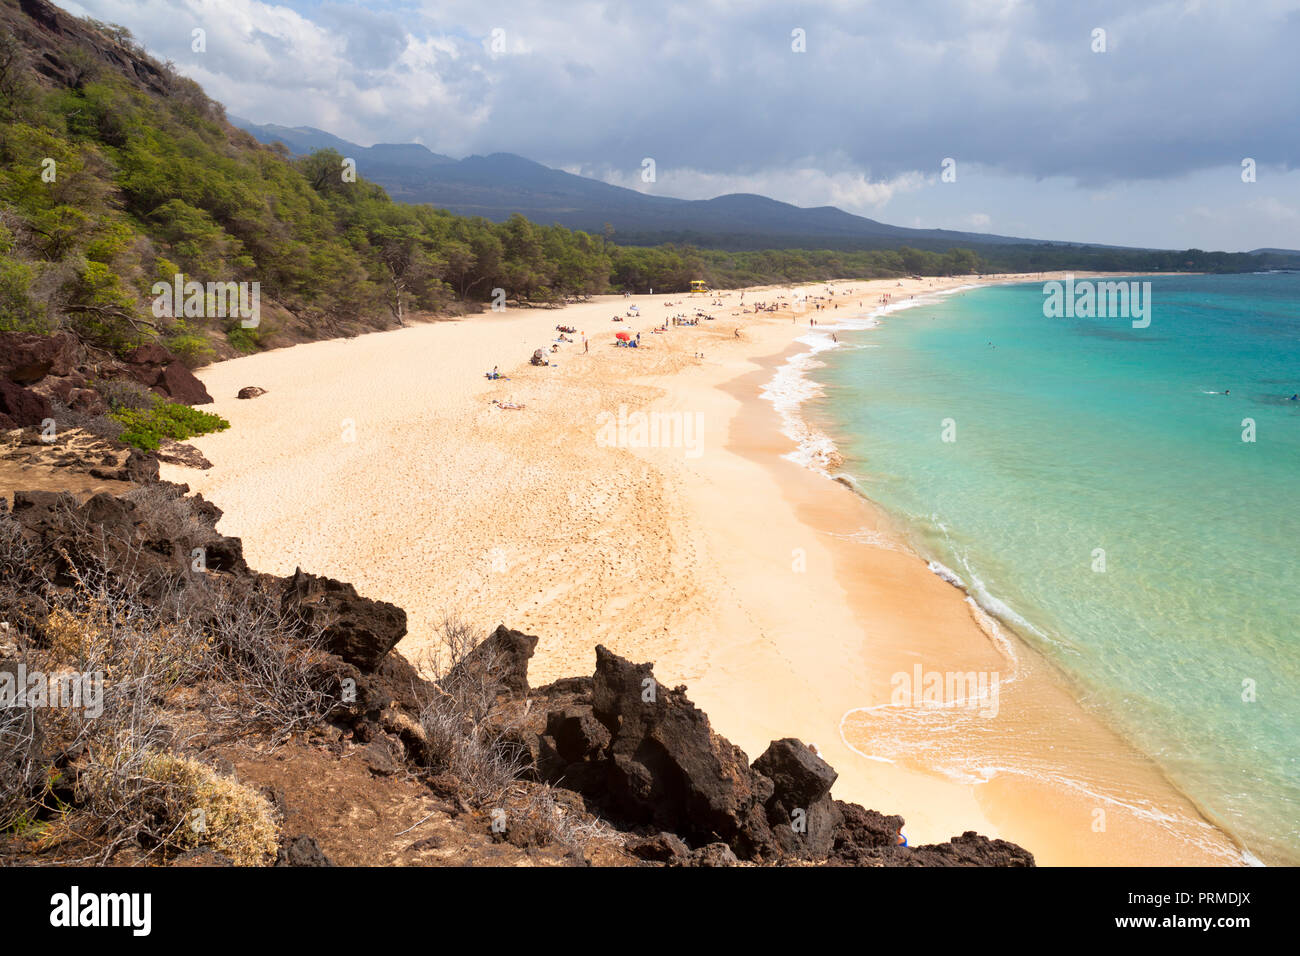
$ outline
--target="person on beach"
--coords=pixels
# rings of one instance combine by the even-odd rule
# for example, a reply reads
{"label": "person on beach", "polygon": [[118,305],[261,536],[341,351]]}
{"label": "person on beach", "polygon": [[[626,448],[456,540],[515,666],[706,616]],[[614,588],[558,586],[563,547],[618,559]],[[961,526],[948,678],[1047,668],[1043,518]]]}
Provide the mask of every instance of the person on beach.
{"label": "person on beach", "polygon": [[587,339],[584,332],[582,336],[582,341],[584,348],[584,354],[589,353],[589,348]]}

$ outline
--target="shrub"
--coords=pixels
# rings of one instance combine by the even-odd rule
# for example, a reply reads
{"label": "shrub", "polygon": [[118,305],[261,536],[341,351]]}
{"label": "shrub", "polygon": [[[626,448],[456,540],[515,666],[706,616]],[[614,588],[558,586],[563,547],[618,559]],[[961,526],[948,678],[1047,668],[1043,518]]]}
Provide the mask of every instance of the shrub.
{"label": "shrub", "polygon": [[48,328],[43,309],[32,299],[31,292],[34,271],[26,264],[0,255],[0,331],[30,331],[47,332]]}
{"label": "shrub", "polygon": [[221,593],[214,595],[212,605],[214,652],[207,675],[224,686],[210,695],[209,715],[213,721],[239,732],[256,727],[277,744],[316,724],[339,703],[339,695],[326,689],[332,682],[323,666],[322,640],[319,628],[302,631],[293,620],[282,613],[277,603],[260,594],[232,595]]}
{"label": "shrub", "polygon": [[143,767],[145,777],[159,785],[164,809],[162,827],[171,836],[167,842],[178,848],[209,846],[228,857],[238,866],[266,865],[274,858],[278,843],[278,828],[272,805],[264,796],[231,778],[220,775],[212,768],[193,759],[160,752],[145,761]]}
{"label": "shrub", "polygon": [[210,361],[217,354],[211,343],[206,337],[190,328],[182,322],[177,322],[174,328],[170,330],[166,337],[166,345],[188,368],[196,368]]}
{"label": "shrub", "polygon": [[514,723],[496,711],[498,686],[494,676],[499,662],[489,656],[477,662],[479,666],[458,667],[482,642],[485,635],[449,614],[441,624],[441,644],[423,662],[435,685],[433,694],[423,704],[419,721],[427,742],[428,759],[432,770],[451,773],[460,781],[471,803],[480,806],[499,801],[524,770],[526,753],[513,738]]}
{"label": "shrub", "polygon": [[143,386],[129,379],[113,379],[93,384],[112,412],[124,409],[150,409],[159,401],[158,396]]}
{"label": "shrub", "polygon": [[121,407],[111,412],[110,416],[122,424],[124,428],[120,436],[121,441],[146,451],[156,450],[164,438],[181,441],[191,437],[229,428],[229,422],[215,414],[198,410],[186,405],[159,400],[149,408],[137,408]]}
{"label": "shrub", "polygon": [[52,397],[51,404],[54,418],[63,432],[79,428],[89,435],[112,441],[118,441],[123,428],[121,423],[105,414],[90,413],[70,408],[56,397]]}
{"label": "shrub", "polygon": [[248,329],[241,326],[236,326],[226,331],[227,339],[232,347],[242,354],[250,354],[258,351],[260,347],[259,339],[256,330]]}

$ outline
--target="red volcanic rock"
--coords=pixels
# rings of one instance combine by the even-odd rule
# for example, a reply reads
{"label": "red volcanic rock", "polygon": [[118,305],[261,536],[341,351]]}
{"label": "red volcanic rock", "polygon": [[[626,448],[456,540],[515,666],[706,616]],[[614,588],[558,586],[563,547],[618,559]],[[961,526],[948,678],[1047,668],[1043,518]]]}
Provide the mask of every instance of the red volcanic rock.
{"label": "red volcanic rock", "polygon": [[0,414],[14,423],[12,427],[28,427],[39,428],[44,420],[52,417],[53,413],[48,399],[33,390],[19,386],[9,381],[0,380]]}
{"label": "red volcanic rock", "polygon": [[164,368],[156,385],[173,401],[191,405],[210,404],[213,400],[204,385],[180,362],[173,362]]}
{"label": "red volcanic rock", "polygon": [[129,364],[138,366],[151,365],[164,366],[176,360],[176,356],[171,353],[163,346],[155,342],[146,344],[133,349],[124,356],[124,361]]}
{"label": "red volcanic rock", "polygon": [[78,350],[75,340],[65,333],[53,335],[17,332],[0,332],[0,376],[11,382],[21,385],[35,384],[48,375],[61,377],[72,374],[78,355]]}
{"label": "red volcanic rock", "polygon": [[204,386],[178,358],[163,346],[155,342],[140,346],[126,354],[117,370],[119,374],[127,377],[175,402],[192,405],[209,404],[213,399]]}

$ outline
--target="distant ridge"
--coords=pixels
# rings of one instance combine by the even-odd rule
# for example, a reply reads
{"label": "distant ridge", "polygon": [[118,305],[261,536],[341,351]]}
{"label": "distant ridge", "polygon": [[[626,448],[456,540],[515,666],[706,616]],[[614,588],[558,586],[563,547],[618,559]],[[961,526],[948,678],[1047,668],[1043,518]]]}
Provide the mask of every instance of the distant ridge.
{"label": "distant ridge", "polygon": [[[229,121],[266,145],[281,142],[296,156],[321,149],[333,149],[356,160],[360,174],[380,185],[398,202],[425,203],[462,215],[504,222],[517,213],[540,225],[556,224],[598,235],[612,227],[614,240],[621,246],[656,246],[664,243],[733,251],[788,249],[851,251],[909,248],[946,253],[957,248],[973,250],[989,264],[1012,271],[1086,267],[1108,272],[1129,269],[1252,269],[1300,268],[1300,250],[1259,249],[1249,254],[1204,253],[1056,240],[1030,239],[975,232],[899,227],[849,213],[834,206],[801,207],[760,195],[737,193],[700,201],[653,195],[552,168],[513,153],[476,154],[458,160],[415,144],[377,144],[367,148],[316,128],[257,124],[231,115]],[[1246,255],[1258,257],[1247,265]]]}
{"label": "distant ridge", "polygon": [[229,120],[265,144],[281,142],[297,155],[328,147],[356,160],[361,173],[384,187],[394,199],[414,203],[429,203],[456,213],[502,221],[517,212],[536,222],[600,233],[608,223],[622,244],[655,244],[667,241],[733,248],[786,248],[815,245],[820,248],[891,248],[902,245],[941,250],[970,245],[1068,245],[1072,243],[937,229],[916,229],[889,225],[830,206],[806,208],[754,194],[730,194],[702,201],[651,195],[558,170],[511,153],[468,156],[458,161],[417,144],[361,146],[315,128],[260,125],[232,115]]}

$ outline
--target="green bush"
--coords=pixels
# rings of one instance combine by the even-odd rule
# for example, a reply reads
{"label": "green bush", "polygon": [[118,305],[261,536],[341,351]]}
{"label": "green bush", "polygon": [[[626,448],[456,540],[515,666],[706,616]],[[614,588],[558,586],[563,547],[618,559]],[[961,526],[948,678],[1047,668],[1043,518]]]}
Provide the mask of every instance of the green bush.
{"label": "green bush", "polygon": [[110,412],[109,416],[124,426],[119,440],[148,452],[156,450],[164,437],[179,441],[202,434],[228,429],[230,423],[216,414],[201,411],[186,405],[159,400],[147,408],[119,407]]}
{"label": "green bush", "polygon": [[232,347],[242,354],[250,354],[258,351],[260,346],[257,330],[248,329],[238,325],[227,330],[226,337]]}
{"label": "green bush", "polygon": [[174,327],[169,330],[165,338],[165,343],[169,350],[178,356],[187,367],[196,368],[208,362],[217,354],[210,341],[199,332],[191,328],[181,321],[177,321]]}
{"label": "green bush", "polygon": [[0,331],[31,331],[44,332],[48,331],[43,310],[29,294],[34,272],[31,267],[21,262],[0,255]]}

